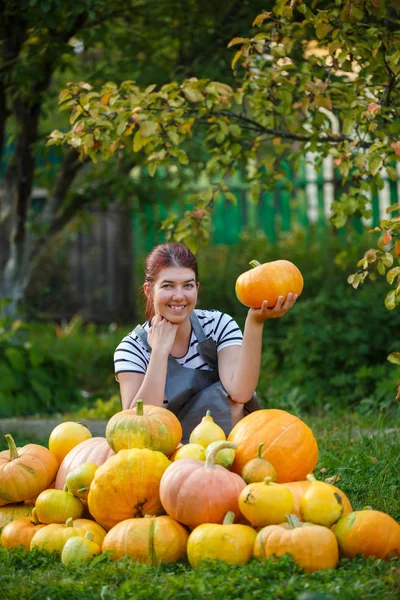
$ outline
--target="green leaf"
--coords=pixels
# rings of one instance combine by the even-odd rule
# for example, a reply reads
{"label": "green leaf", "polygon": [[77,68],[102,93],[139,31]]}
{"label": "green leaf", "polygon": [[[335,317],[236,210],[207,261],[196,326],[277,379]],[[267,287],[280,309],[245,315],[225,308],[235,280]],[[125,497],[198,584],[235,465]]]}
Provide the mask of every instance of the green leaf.
{"label": "green leaf", "polygon": [[241,44],[249,40],[246,38],[239,37],[235,37],[228,43],[227,47],[229,48],[233,46],[234,45]]}
{"label": "green leaf", "polygon": [[142,149],[143,145],[143,139],[141,134],[141,130],[138,130],[135,134],[133,140],[133,150],[134,152],[138,152]]}
{"label": "green leaf", "polygon": [[387,358],[388,361],[394,364],[400,365],[400,352],[394,352],[390,354],[389,354]]}
{"label": "green leaf", "polygon": [[185,151],[181,150],[179,150],[178,155],[179,156],[177,156],[180,163],[185,165],[189,163],[189,160],[187,155]]}
{"label": "green leaf", "polygon": [[224,195],[227,200],[231,202],[235,206],[237,206],[237,199],[235,195],[233,193],[229,192],[224,192]]}
{"label": "green leaf", "polygon": [[392,310],[396,308],[396,292],[395,290],[391,290],[387,295],[385,299],[385,306],[388,310]]}
{"label": "green leaf", "polygon": [[369,165],[370,171],[373,176],[377,174],[377,172],[381,169],[383,164],[383,160],[382,158],[378,156],[373,156],[369,161]]}
{"label": "green leaf", "polygon": [[150,136],[155,134],[157,131],[159,127],[158,123],[154,121],[142,121],[140,124],[140,130],[142,137],[150,137]]}
{"label": "green leaf", "polygon": [[236,52],[232,60],[231,64],[231,68],[234,69],[235,65],[238,60],[242,55],[242,51],[240,50]]}
{"label": "green leaf", "polygon": [[14,370],[20,372],[24,372],[26,368],[26,361],[24,356],[22,352],[16,348],[7,348],[5,353],[11,365]]}

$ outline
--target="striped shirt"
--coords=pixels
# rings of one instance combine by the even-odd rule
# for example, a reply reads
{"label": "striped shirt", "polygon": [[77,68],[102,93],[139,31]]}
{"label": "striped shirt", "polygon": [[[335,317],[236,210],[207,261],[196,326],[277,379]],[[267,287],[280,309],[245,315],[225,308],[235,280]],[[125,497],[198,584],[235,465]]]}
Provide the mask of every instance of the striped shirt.
{"label": "striped shirt", "polygon": [[[216,310],[206,310],[194,309],[199,320],[206,338],[211,338],[216,342],[218,352],[226,347],[234,345],[241,345],[243,337],[241,330],[233,318],[226,314]],[[132,331],[131,333],[124,337],[116,349],[114,354],[115,376],[122,372],[131,372],[145,374],[150,360],[150,353],[145,347],[140,337]],[[198,369],[211,370],[211,368],[200,356],[198,350],[198,341],[192,327],[190,340],[188,349],[185,355],[176,359],[178,363],[187,368]],[[147,334],[151,325],[149,321],[142,325]]]}

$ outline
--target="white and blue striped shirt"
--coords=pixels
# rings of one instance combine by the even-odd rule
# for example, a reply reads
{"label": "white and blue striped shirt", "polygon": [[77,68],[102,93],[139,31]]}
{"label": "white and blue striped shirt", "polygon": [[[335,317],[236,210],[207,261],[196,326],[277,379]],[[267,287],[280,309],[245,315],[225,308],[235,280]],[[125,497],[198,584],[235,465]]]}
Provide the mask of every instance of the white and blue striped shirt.
{"label": "white and blue striped shirt", "polygon": [[[207,338],[211,338],[216,342],[218,352],[226,347],[234,345],[241,345],[243,338],[242,332],[234,319],[228,315],[216,310],[206,310],[194,309],[205,335]],[[116,349],[114,354],[115,376],[122,372],[131,372],[145,374],[150,360],[150,353],[145,347],[140,337],[132,331],[131,333],[124,337]],[[185,355],[176,359],[178,363],[187,368],[198,369],[211,370],[211,368],[200,356],[198,350],[198,341],[192,327],[192,330],[188,349]],[[150,327],[149,321],[142,325],[147,333]]]}

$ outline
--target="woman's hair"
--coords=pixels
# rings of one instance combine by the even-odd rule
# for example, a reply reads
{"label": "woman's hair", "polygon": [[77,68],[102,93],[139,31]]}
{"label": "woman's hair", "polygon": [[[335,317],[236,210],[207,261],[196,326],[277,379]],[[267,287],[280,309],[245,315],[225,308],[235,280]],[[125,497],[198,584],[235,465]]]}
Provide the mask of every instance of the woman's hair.
{"label": "woman's hair", "polygon": [[[153,285],[162,270],[168,267],[180,267],[192,269],[195,274],[196,284],[198,281],[198,268],[196,259],[192,252],[184,245],[179,243],[165,243],[155,247],[146,258],[145,265],[145,283]],[[146,319],[151,319],[154,315],[154,308],[152,298],[146,296],[146,302],[145,313]]]}

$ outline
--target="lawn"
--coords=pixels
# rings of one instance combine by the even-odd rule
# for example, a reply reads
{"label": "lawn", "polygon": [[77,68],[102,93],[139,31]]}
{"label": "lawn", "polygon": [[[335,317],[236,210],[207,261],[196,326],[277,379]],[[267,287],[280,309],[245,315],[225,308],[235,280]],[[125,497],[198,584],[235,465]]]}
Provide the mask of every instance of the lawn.
{"label": "lawn", "polygon": [[[396,600],[400,597],[400,560],[383,561],[358,557],[352,560],[342,559],[337,569],[307,575],[287,557],[275,562],[260,563],[253,561],[244,566],[230,567],[222,563],[208,564],[194,571],[187,563],[156,567],[134,564],[128,558],[114,563],[107,556],[101,556],[85,567],[63,566],[57,557],[39,552],[25,553],[19,550],[10,552],[0,548],[0,597],[5,600],[118,599],[202,599],[207,598],[228,600],[261,598],[289,600],[327,600],[331,599]],[[343,416],[303,418],[313,428],[319,444],[320,456],[315,475],[322,479],[337,477],[336,485],[342,489],[351,501],[354,509],[358,510],[368,505],[384,511],[400,521],[400,478],[399,457],[400,439],[395,417],[390,421],[363,420],[361,431],[356,427],[354,419]]]}

